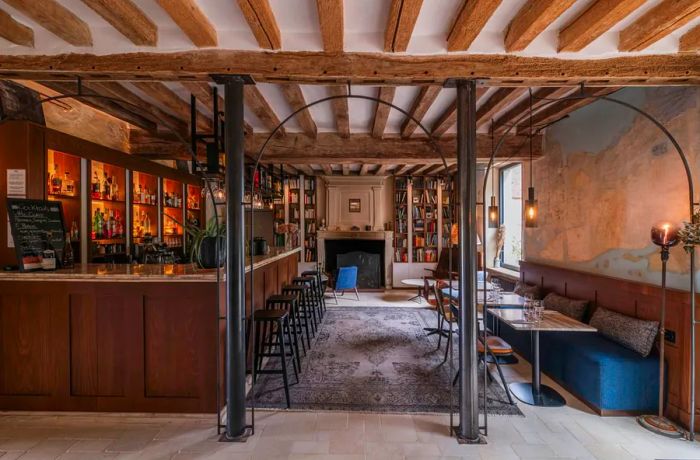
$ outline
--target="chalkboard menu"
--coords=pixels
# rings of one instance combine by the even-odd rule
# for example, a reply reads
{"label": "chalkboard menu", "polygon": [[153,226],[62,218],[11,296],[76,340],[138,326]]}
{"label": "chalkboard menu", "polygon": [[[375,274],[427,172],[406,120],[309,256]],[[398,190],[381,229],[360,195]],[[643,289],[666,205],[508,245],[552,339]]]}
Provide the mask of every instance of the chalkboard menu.
{"label": "chalkboard menu", "polygon": [[50,238],[51,244],[56,252],[57,266],[60,266],[65,240],[62,206],[60,202],[54,201],[7,198],[7,206],[10,222],[12,235],[15,245],[20,271],[27,271],[41,269],[42,253],[45,248],[46,239]]}

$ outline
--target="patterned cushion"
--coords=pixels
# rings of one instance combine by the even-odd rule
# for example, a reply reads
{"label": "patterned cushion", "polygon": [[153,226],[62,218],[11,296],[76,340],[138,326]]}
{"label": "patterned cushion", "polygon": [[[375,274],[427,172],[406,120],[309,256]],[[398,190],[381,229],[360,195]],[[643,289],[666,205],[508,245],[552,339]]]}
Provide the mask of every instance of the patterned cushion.
{"label": "patterned cushion", "polygon": [[525,297],[531,295],[533,299],[540,299],[541,295],[539,286],[527,284],[520,281],[517,281],[514,290],[515,294]]}
{"label": "patterned cushion", "polygon": [[568,298],[554,293],[549,293],[543,300],[544,309],[555,310],[578,321],[583,321],[587,309],[590,301],[584,300],[577,300]]}
{"label": "patterned cushion", "polygon": [[599,330],[597,331],[607,338],[620,344],[638,353],[644,357],[648,356],[654,344],[659,327],[658,321],[649,321],[636,318],[625,315],[600,307],[595,312],[589,324]]}

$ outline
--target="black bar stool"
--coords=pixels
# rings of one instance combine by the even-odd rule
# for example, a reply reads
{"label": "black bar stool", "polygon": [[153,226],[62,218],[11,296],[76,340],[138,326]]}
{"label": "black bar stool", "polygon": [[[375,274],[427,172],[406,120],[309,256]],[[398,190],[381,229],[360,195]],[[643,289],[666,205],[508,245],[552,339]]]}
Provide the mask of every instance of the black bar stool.
{"label": "black bar stool", "polygon": [[292,282],[294,285],[307,286],[308,288],[306,299],[313,316],[314,321],[316,324],[315,329],[318,330],[317,325],[321,322],[320,311],[321,306],[315,287],[315,277],[311,276],[302,276],[293,278]]}
{"label": "black bar stool", "polygon": [[296,302],[295,307],[299,321],[297,325],[298,334],[302,336],[302,344],[303,342],[302,326],[306,336],[308,349],[310,350],[311,346],[311,342],[310,340],[311,336],[315,334],[315,330],[313,328],[312,318],[306,309],[304,299],[306,295],[305,293],[308,288],[304,286],[286,285],[282,287],[282,294],[296,297]]}
{"label": "black bar stool", "polygon": [[[255,350],[257,358],[256,363],[256,377],[260,374],[281,374],[283,378],[287,408],[291,407],[290,403],[289,386],[287,371],[287,358],[291,357],[297,384],[299,380],[297,366],[289,324],[289,314],[287,310],[282,309],[256,310],[253,315],[256,329],[256,336],[259,340],[256,341]],[[281,362],[281,369],[262,369],[262,365],[263,357],[279,357]],[[287,342],[290,346],[289,354],[286,349],[284,333],[285,329],[287,334]],[[273,338],[275,334],[277,339],[275,344]],[[274,350],[276,345],[277,351]]]}
{"label": "black bar stool", "polygon": [[316,270],[308,270],[303,272],[302,271],[302,276],[313,276],[316,282],[314,282],[317,295],[320,302],[320,309],[321,317],[322,319],[326,311],[325,291],[325,287],[323,283],[321,272]]}
{"label": "black bar stool", "polygon": [[[291,329],[295,354],[298,368],[301,370],[299,346],[298,333],[301,333],[298,329],[299,323],[299,314],[297,306],[297,295],[290,295],[278,294],[269,296],[266,301],[266,310],[287,310],[289,313],[289,326]],[[302,337],[302,348],[305,356],[306,354],[306,347]]]}

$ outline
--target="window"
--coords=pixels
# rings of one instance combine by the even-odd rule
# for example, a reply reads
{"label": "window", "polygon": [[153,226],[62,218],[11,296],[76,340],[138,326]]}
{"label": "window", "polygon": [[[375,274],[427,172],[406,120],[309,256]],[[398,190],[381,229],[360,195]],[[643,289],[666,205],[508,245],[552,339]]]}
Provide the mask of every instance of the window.
{"label": "window", "polygon": [[522,164],[514,164],[500,169],[499,173],[500,193],[500,203],[499,203],[501,223],[505,230],[503,247],[500,256],[501,264],[503,267],[515,270],[519,270],[519,262],[522,256],[522,214],[523,210],[522,187]]}

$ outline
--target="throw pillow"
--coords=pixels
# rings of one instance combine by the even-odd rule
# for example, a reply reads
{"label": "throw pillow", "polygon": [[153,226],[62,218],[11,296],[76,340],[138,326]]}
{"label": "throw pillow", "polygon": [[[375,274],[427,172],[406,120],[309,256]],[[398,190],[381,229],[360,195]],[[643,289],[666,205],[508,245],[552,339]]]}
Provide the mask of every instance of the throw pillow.
{"label": "throw pillow", "polygon": [[644,357],[648,356],[654,344],[659,327],[658,321],[649,321],[636,318],[625,315],[600,307],[595,312],[589,324],[594,327],[603,335],[609,339],[618,343],[638,353]]}
{"label": "throw pillow", "polygon": [[539,286],[527,284],[519,281],[515,284],[514,293],[523,297],[527,297],[529,294],[534,299],[540,299],[541,294]]}
{"label": "throw pillow", "polygon": [[584,300],[577,300],[568,298],[554,293],[550,293],[544,298],[543,303],[545,309],[557,311],[578,321],[583,321],[587,309],[590,301]]}

